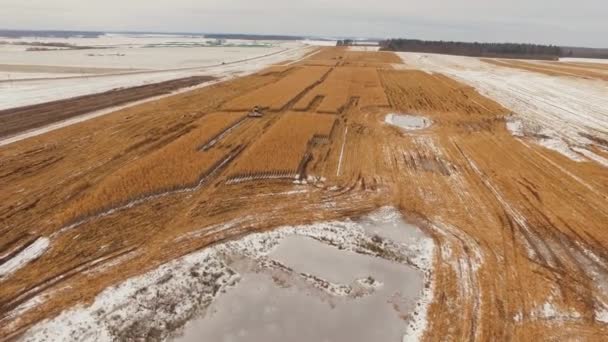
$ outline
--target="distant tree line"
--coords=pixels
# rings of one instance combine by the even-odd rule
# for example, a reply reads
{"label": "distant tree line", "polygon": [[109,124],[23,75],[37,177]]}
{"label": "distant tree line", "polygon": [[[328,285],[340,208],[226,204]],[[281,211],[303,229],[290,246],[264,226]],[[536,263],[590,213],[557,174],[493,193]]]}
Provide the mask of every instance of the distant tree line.
{"label": "distant tree line", "polygon": [[336,45],[339,46],[352,46],[354,42],[352,39],[345,39],[343,40],[338,40]]}
{"label": "distant tree line", "polygon": [[566,57],[587,58],[608,59],[608,49],[591,48],[571,47],[561,47],[562,53],[561,57]]}
{"label": "distant tree line", "polygon": [[204,38],[219,39],[231,39],[254,40],[283,40],[287,41],[292,40],[302,40],[306,38],[299,36],[277,35],[271,35],[249,34],[219,34],[204,34]]}
{"label": "distant tree line", "polygon": [[417,52],[447,54],[478,57],[524,58],[531,59],[544,59],[557,60],[561,55],[561,50],[560,46],[529,44],[503,43],[475,43],[446,41],[432,41],[405,39],[391,39],[380,42],[381,50],[392,51]]}
{"label": "distant tree line", "polygon": [[35,37],[60,38],[80,37],[87,38],[97,38],[105,33],[100,32],[78,31],[65,31],[49,30],[45,31],[41,30],[37,31],[33,30],[4,30],[0,29],[0,37],[12,38]]}

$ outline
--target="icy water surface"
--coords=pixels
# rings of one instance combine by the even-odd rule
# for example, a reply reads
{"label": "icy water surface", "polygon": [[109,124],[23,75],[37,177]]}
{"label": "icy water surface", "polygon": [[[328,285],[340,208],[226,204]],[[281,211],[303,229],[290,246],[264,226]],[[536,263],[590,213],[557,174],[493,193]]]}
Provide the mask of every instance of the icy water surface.
{"label": "icy water surface", "polygon": [[[280,267],[272,269],[255,270],[246,260],[237,261],[232,265],[242,277],[238,284],[217,297],[203,318],[192,321],[186,325],[183,335],[175,340],[181,342],[218,341],[401,341],[406,329],[408,319],[423,288],[423,274],[415,268],[382,258],[344,250],[309,237],[300,235],[290,235],[281,240],[277,247],[267,257]],[[369,217],[357,222],[367,234],[399,244],[413,243],[423,234],[416,227],[408,225],[399,218],[379,220]]]}
{"label": "icy water surface", "polygon": [[426,128],[431,125],[431,120],[427,118],[420,116],[409,115],[401,114],[388,114],[385,119],[386,123],[408,130],[417,130]]}

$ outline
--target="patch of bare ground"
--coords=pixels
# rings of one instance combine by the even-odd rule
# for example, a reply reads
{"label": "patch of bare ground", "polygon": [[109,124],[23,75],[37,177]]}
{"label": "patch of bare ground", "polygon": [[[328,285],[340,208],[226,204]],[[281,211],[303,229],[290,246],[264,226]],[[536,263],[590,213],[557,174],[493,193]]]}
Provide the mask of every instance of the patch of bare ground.
{"label": "patch of bare ground", "polygon": [[29,106],[10,109],[0,110],[0,138],[12,135],[51,124],[81,115],[103,109],[122,105],[127,103],[170,93],[178,89],[190,87],[213,80],[213,77],[203,76],[197,76],[123,89],[117,89],[97,94],[83,96]]}
{"label": "patch of bare ground", "polygon": [[[595,163],[576,163],[557,153],[511,135],[505,125],[506,109],[446,76],[372,66],[368,63],[393,63],[395,59],[386,53],[349,53],[345,49],[328,48],[297,64],[297,70],[265,72],[135,107],[0,148],[0,256],[22,247],[41,235],[50,238],[49,249],[0,283],[0,338],[17,337],[31,325],[79,303],[88,303],[104,288],[215,243],[280,226],[347,217],[357,217],[385,205],[392,205],[432,236],[437,244],[428,324],[425,340],[532,340],[542,338],[599,340],[608,334],[608,326],[600,320],[597,309],[607,305],[608,297],[602,283],[608,273],[608,236],[605,231],[608,214],[608,170]],[[255,172],[277,170],[288,164],[291,170],[304,152],[311,156],[302,171],[307,182],[276,179],[250,179],[239,182],[229,182],[237,169],[264,148],[271,149]],[[217,113],[257,104],[262,98],[273,110],[260,118],[248,119],[230,131],[233,119],[205,128],[204,121]],[[78,204],[100,191],[110,191],[117,184],[139,184],[141,175],[172,169],[150,183],[163,191],[147,197],[149,186],[130,187],[115,200],[102,197],[86,210]],[[429,129],[406,132],[383,123],[389,111],[423,115],[434,122]],[[333,114],[316,114],[319,96],[334,101],[343,109]],[[369,97],[360,85],[383,89],[385,96]],[[331,133],[311,145],[307,139],[316,132],[326,132],[331,125]],[[325,87],[335,73],[347,87]],[[203,171],[208,173],[204,183],[191,185]],[[217,142],[202,152],[196,148],[208,145],[212,136]],[[340,68],[362,68],[361,72],[344,70]],[[299,108],[298,101],[306,98],[307,103]],[[213,163],[218,155],[225,163]]]}

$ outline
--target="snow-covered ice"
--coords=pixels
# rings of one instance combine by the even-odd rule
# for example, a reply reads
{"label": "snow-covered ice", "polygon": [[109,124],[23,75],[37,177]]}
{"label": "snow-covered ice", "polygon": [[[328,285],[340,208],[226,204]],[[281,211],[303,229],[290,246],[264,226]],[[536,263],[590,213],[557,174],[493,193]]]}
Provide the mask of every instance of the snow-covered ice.
{"label": "snow-covered ice", "polygon": [[392,125],[397,126],[406,130],[418,130],[426,128],[431,125],[431,120],[425,117],[421,116],[401,114],[388,114],[385,118],[385,123]]}

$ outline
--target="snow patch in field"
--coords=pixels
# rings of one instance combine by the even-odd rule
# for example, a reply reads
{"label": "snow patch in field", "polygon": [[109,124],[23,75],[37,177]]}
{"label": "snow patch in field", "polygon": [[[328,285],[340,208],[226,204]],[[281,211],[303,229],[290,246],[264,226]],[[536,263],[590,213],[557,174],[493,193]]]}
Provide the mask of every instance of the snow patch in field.
{"label": "snow patch in field", "polygon": [[608,324],[608,308],[606,307],[603,307],[596,309],[595,316],[596,321],[597,321]]}
{"label": "snow patch in field", "polygon": [[539,319],[556,320],[566,321],[577,320],[581,318],[581,314],[573,309],[565,310],[559,310],[552,302],[554,297],[550,296],[546,302],[539,306],[534,309],[531,313],[531,317]]}
{"label": "snow patch in field", "polygon": [[4,263],[0,265],[0,280],[8,277],[15,272],[32,261],[38,258],[48,249],[50,242],[48,238],[44,237],[40,237],[29,246],[10,259]]}
{"label": "snow patch in field", "polygon": [[427,128],[431,125],[431,120],[427,118],[420,116],[401,114],[388,114],[385,118],[385,123],[392,125],[402,128],[406,130],[419,130]]}
{"label": "snow patch in field", "polygon": [[559,138],[548,137],[544,138],[537,139],[538,144],[542,146],[557,152],[575,161],[580,162],[587,161],[581,155],[573,151],[568,145],[568,144]]}
{"label": "snow patch in field", "polygon": [[605,158],[585,148],[575,147],[574,146],[573,150],[583,155],[589,159],[598,163],[604,166],[604,167],[608,167],[608,159]]}
{"label": "snow patch in field", "polygon": [[511,117],[507,120],[506,126],[509,131],[514,136],[519,137],[523,137],[524,135],[524,125],[522,121]]}
{"label": "snow patch in field", "polygon": [[348,49],[349,51],[364,52],[376,52],[380,50],[380,46],[349,46]]}

